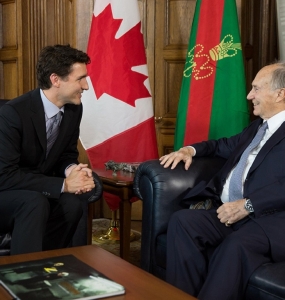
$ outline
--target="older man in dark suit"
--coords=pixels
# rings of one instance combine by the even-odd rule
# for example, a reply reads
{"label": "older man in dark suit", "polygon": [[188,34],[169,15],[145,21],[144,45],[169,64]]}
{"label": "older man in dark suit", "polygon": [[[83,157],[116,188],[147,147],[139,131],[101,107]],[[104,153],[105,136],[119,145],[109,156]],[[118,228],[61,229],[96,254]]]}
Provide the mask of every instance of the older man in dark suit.
{"label": "older man in dark suit", "polygon": [[82,113],[81,94],[88,89],[86,65],[90,62],[88,55],[67,45],[46,46],[41,52],[37,66],[37,76],[39,87],[9,102],[1,108],[0,113],[0,232],[11,231],[12,235],[11,253],[15,254],[59,248],[68,246],[82,215],[81,195],[90,193],[95,186],[91,170],[84,164],[78,164],[78,155],[77,144]]}
{"label": "older man in dark suit", "polygon": [[200,200],[210,199],[213,207],[208,210],[196,210],[192,209],[179,211],[172,216],[168,229],[167,260],[167,281],[201,300],[212,299],[242,299],[250,276],[255,269],[266,262],[285,260],[285,246],[284,242],[285,220],[285,63],[276,63],[265,67],[260,70],[253,81],[251,90],[247,97],[252,102],[254,115],[259,117],[239,134],[232,137],[198,143],[181,149],[161,158],[161,163],[166,167],[174,168],[180,160],[184,161],[186,170],[191,164],[193,156],[219,156],[227,159],[225,165],[215,177],[208,183],[202,182],[192,189],[185,197],[185,203],[190,205],[193,198]]}

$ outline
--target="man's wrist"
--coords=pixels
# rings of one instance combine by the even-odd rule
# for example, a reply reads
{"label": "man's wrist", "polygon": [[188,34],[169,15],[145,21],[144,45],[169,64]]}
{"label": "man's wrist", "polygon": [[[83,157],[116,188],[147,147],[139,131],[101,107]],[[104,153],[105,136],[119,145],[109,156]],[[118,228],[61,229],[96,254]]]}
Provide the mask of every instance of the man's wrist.
{"label": "man's wrist", "polygon": [[71,172],[73,169],[74,168],[78,165],[75,164],[71,164],[67,166],[65,170],[65,177],[68,177]]}
{"label": "man's wrist", "polygon": [[192,146],[186,146],[186,149],[187,147],[190,151],[192,156],[195,156],[196,154],[196,149]]}

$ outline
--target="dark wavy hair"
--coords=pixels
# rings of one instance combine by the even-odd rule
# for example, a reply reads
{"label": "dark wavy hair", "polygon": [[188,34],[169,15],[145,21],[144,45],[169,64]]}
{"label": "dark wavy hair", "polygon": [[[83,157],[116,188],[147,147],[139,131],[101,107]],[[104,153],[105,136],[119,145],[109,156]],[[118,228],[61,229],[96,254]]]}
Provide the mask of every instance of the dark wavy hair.
{"label": "dark wavy hair", "polygon": [[90,64],[90,57],[85,53],[77,49],[73,48],[69,45],[55,45],[53,46],[48,46],[43,48],[40,53],[36,68],[38,84],[39,88],[44,89],[49,89],[51,86],[50,75],[54,73],[63,79],[69,75],[72,71],[73,64],[77,63],[81,63]]}

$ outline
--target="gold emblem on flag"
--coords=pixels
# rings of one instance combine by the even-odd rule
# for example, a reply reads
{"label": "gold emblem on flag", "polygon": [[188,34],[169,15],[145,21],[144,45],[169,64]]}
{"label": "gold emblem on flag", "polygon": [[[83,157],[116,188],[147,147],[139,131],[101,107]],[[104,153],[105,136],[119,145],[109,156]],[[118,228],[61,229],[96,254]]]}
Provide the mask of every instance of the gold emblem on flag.
{"label": "gold emblem on flag", "polygon": [[184,77],[190,77],[193,73],[193,77],[197,80],[204,79],[212,75],[213,71],[213,67],[209,64],[210,60],[217,61],[226,58],[233,57],[238,54],[238,50],[241,50],[241,43],[233,43],[233,35],[227,34],[220,43],[209,50],[209,55],[204,53],[204,46],[200,44],[195,45],[188,53],[187,56],[188,60],[186,60],[184,72],[183,73]]}
{"label": "gold emblem on flag", "polygon": [[210,55],[213,61],[214,60],[215,61],[223,59],[227,57],[232,57],[236,55],[237,54],[237,50],[241,50],[241,43],[233,43],[233,36],[229,34],[224,37],[224,39],[218,45],[212,48],[209,52]]}
{"label": "gold emblem on flag", "polygon": [[[186,60],[186,65],[189,64],[189,67],[186,67],[184,71],[184,76],[186,77],[190,77],[192,73],[193,75],[196,80],[203,79],[212,75],[213,71],[213,67],[207,64],[211,61],[210,60],[209,55],[201,53],[204,51],[204,46],[200,44],[196,44],[188,53],[189,60],[187,62]],[[194,55],[196,47],[198,49],[195,55]]]}

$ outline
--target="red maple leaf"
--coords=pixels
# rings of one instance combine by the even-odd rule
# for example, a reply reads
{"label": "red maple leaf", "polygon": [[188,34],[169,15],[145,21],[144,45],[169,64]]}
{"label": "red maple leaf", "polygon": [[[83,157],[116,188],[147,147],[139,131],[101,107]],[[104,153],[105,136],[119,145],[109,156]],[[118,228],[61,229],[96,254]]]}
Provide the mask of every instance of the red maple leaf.
{"label": "red maple leaf", "polygon": [[143,83],[148,76],[132,71],[132,67],[146,64],[146,59],[142,34],[140,30],[141,25],[140,22],[118,39],[115,38],[116,33],[122,21],[121,19],[117,20],[113,18],[110,3],[101,14],[96,17],[93,16],[87,52],[91,58],[91,64],[88,65],[88,74],[91,79],[98,100],[104,92],[130,105],[135,106],[135,100],[141,98],[150,97],[150,93]]}

